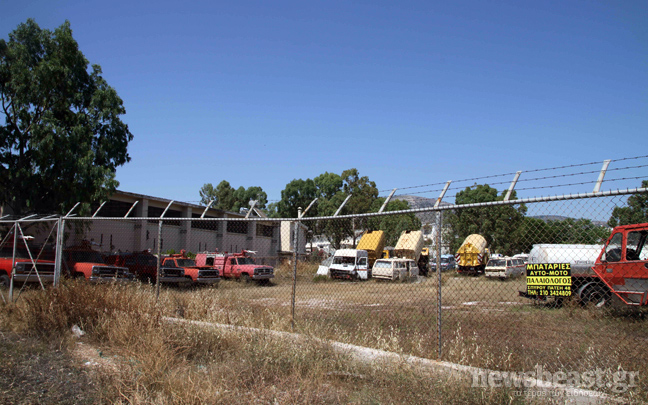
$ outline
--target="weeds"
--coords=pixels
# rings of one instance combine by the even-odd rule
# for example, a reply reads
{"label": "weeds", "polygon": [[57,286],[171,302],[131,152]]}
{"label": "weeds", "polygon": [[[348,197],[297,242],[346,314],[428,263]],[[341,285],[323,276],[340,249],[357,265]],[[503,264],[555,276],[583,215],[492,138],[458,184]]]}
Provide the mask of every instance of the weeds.
{"label": "weeds", "polygon": [[[159,403],[289,402],[302,403],[388,402],[393,403],[447,402],[451,395],[463,400],[458,402],[507,402],[515,400],[507,390],[470,389],[469,383],[455,382],[449,384],[422,371],[395,364],[373,367],[355,363],[320,343],[280,341],[271,336],[176,325],[171,326],[161,320],[165,316],[282,331],[291,331],[291,280],[288,267],[272,287],[245,288],[234,281],[223,281],[218,289],[200,288],[193,290],[163,289],[158,302],[148,286],[98,286],[69,282],[58,289],[28,292],[18,303],[0,307],[1,328],[51,339],[66,340],[72,325],[78,325],[89,334],[83,339],[99,347],[117,363],[116,371],[97,373],[108,402]],[[548,371],[628,370],[638,372],[641,379],[629,398],[647,399],[648,388],[644,380],[648,372],[640,352],[648,341],[644,311],[630,311],[626,308],[598,311],[566,302],[562,308],[550,309],[510,298],[519,287],[515,279],[502,284],[481,279],[444,276],[444,305],[441,322],[443,360],[497,370],[528,371],[541,364]],[[428,358],[438,358],[436,280],[426,279],[417,284],[361,282],[312,282],[313,268],[299,268],[295,323],[300,334]],[[485,285],[498,285],[486,295],[481,292]],[[424,393],[416,391],[423,386],[429,387]]]}
{"label": "weeds", "polygon": [[[70,282],[59,288],[31,294],[19,303],[2,307],[0,324],[4,330],[10,325],[22,333],[37,335],[47,341],[69,341],[69,330],[72,325],[80,325],[88,333],[81,339],[101,350],[100,354],[112,363],[113,367],[95,369],[91,377],[102,390],[93,393],[97,402],[176,404],[223,403],[423,403],[510,402],[507,390],[471,390],[467,382],[453,381],[452,385],[426,371],[400,363],[386,363],[373,366],[358,363],[319,341],[307,339],[295,341],[281,339],[269,334],[217,329],[206,329],[184,324],[169,324],[160,320],[164,314],[182,307],[187,317],[228,317],[241,324],[265,324],[278,329],[287,327],[283,317],[259,306],[247,306],[245,311],[240,311],[241,302],[231,301],[224,297],[216,298],[211,290],[198,290],[171,298],[164,295],[158,304],[149,292],[143,293],[138,286],[98,286]],[[402,334],[398,327],[384,331],[374,330],[385,348],[395,349],[401,346]]]}

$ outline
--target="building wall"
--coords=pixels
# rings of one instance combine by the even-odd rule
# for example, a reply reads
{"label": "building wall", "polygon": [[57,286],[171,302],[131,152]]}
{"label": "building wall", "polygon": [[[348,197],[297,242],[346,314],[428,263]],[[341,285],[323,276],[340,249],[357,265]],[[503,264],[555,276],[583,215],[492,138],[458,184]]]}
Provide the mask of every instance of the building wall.
{"label": "building wall", "polygon": [[[277,257],[279,246],[279,224],[272,221],[233,221],[244,217],[235,213],[209,209],[205,214],[207,218],[218,218],[218,220],[195,222],[196,226],[192,225],[192,220],[170,220],[169,212],[173,214],[173,218],[193,218],[197,220],[204,211],[204,207],[183,203],[174,203],[169,206],[163,224],[160,250],[164,252],[172,250],[177,252],[183,249],[191,252],[206,251],[239,251],[243,249],[256,251],[259,257]],[[167,207],[170,201],[130,193],[116,192],[107,205],[98,212],[97,216],[124,216],[137,200],[137,205],[131,210],[127,220],[85,220],[89,225],[86,232],[72,234],[68,237],[67,246],[78,243],[82,240],[91,240],[96,248],[104,252],[117,251],[135,251],[146,250],[157,251],[159,240],[157,220],[139,220],[135,218],[149,217],[152,212],[159,216]],[[257,235],[257,224],[276,228],[271,236]],[[228,222],[233,222],[228,230]],[[227,222],[226,218],[234,219]]]}

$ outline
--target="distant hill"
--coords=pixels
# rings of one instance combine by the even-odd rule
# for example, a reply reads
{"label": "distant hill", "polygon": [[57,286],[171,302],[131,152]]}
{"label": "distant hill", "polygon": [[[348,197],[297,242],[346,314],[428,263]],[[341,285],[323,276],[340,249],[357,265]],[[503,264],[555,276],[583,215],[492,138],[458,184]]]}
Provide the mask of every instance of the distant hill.
{"label": "distant hill", "polygon": [[[402,195],[393,197],[394,200],[399,200],[406,201],[411,209],[417,209],[432,208],[435,204],[438,198],[429,198],[417,196],[407,195]],[[432,212],[416,213],[415,215],[423,224],[432,222],[436,217]],[[440,205],[443,206],[449,206],[453,204],[442,201]]]}
{"label": "distant hill", "polygon": [[[546,222],[549,221],[562,221],[570,218],[570,217],[561,216],[557,215],[541,215],[537,216],[532,216],[532,218],[534,218],[542,220]],[[607,227],[608,226],[606,222],[604,221],[595,220],[591,220],[592,224],[599,226],[603,226]],[[571,218],[572,219],[576,220],[575,218]]]}
{"label": "distant hill", "polygon": [[[407,195],[402,195],[393,197],[394,200],[402,200],[407,202],[411,209],[433,208],[438,198],[429,198],[417,196]],[[448,206],[453,204],[441,201],[441,206]]]}

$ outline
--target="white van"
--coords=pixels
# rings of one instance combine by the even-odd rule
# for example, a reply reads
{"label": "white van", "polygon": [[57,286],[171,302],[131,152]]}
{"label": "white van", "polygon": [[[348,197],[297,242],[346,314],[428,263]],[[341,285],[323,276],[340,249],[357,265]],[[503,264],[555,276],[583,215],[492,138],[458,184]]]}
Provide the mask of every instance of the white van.
{"label": "white van", "polygon": [[496,277],[502,279],[521,276],[525,273],[525,267],[522,259],[509,257],[496,257],[489,260],[485,268],[484,273],[485,277]]}
{"label": "white van", "polygon": [[330,278],[357,279],[366,279],[370,278],[368,266],[368,253],[366,250],[348,249],[338,249],[335,253],[331,264],[328,269]]}
{"label": "white van", "polygon": [[377,279],[398,280],[404,281],[419,276],[419,270],[415,261],[411,259],[392,258],[390,259],[380,259],[375,262],[372,269],[372,277]]}

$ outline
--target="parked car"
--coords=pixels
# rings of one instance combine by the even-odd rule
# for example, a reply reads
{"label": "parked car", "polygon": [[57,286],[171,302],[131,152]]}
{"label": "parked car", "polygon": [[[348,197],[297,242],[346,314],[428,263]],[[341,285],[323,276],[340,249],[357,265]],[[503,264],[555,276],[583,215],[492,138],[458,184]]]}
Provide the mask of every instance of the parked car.
{"label": "parked car", "polygon": [[162,267],[172,269],[182,269],[187,280],[195,284],[209,284],[217,286],[221,279],[219,271],[211,266],[197,265],[195,260],[188,257],[185,250],[181,250],[180,254],[173,254],[163,258],[162,261]]}
{"label": "parked car", "polygon": [[[105,260],[106,264],[125,267],[141,281],[149,283],[156,283],[158,262],[157,257],[147,250],[138,252],[122,252],[108,255]],[[160,283],[167,284],[179,284],[190,283],[192,280],[185,278],[185,273],[183,268],[173,267],[160,267]]]}
{"label": "parked car", "polygon": [[239,253],[228,253],[208,252],[198,253],[195,260],[197,265],[215,269],[223,278],[229,278],[239,280],[248,283],[253,280],[261,284],[267,284],[274,276],[274,269],[272,266],[256,264],[255,259],[250,256],[256,252],[243,250]]}
{"label": "parked car", "polygon": [[[441,271],[456,270],[456,261],[454,255],[442,255],[440,259]],[[437,261],[435,257],[430,263],[431,272],[437,272]]]}
{"label": "parked car", "polygon": [[82,241],[79,245],[68,247],[63,249],[63,265],[66,274],[74,278],[83,278],[91,282],[128,282],[134,280],[134,275],[125,267],[121,267],[107,264],[100,252],[93,250],[89,241]]}
{"label": "parked car", "polygon": [[42,246],[33,245],[30,251],[27,245],[27,241],[21,239],[15,252],[15,265],[13,259],[14,252],[13,245],[13,241],[11,241],[0,248],[0,288],[8,288],[10,284],[10,279],[13,276],[15,282],[24,283],[36,283],[51,284],[53,281],[55,264],[53,260],[54,254],[52,250],[46,249],[41,253]]}
{"label": "parked car", "polygon": [[522,259],[509,257],[500,257],[496,258],[491,258],[488,262],[483,273],[487,277],[495,277],[503,279],[520,276],[524,274],[525,268]]}
{"label": "parked car", "polygon": [[394,281],[397,280],[405,281],[417,277],[419,274],[419,269],[416,262],[410,259],[391,258],[393,259],[380,259],[375,262],[372,271],[372,277],[378,279],[385,279]]}

